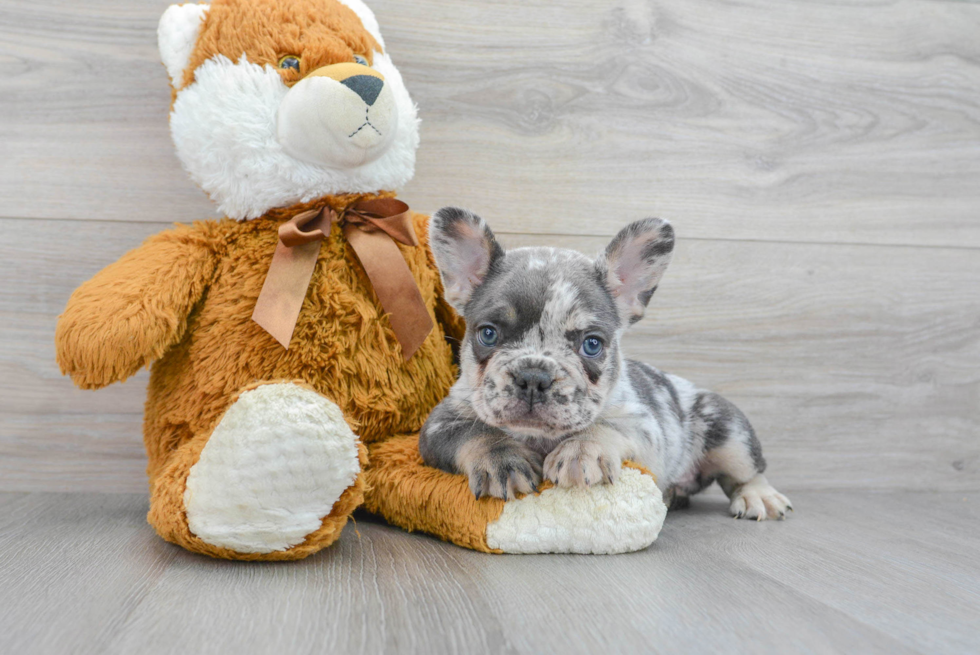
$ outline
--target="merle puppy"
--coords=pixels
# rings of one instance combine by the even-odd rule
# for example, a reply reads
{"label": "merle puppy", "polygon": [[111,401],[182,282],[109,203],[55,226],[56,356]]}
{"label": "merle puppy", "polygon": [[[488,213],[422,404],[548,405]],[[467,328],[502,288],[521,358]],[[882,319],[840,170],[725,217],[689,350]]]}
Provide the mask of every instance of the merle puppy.
{"label": "merle puppy", "polygon": [[717,480],[730,499],[733,516],[758,519],[783,518],[791,503],[766,481],[761,447],[749,422],[739,409],[722,397],[648,365],[621,357],[620,338],[626,329],[641,318],[669,262],[674,244],[673,228],[663,219],[643,219],[624,228],[595,261],[575,251],[551,248],[519,248],[505,253],[484,221],[469,211],[450,207],[439,210],[432,218],[430,241],[443,280],[446,298],[466,319],[467,332],[460,349],[460,376],[447,397],[432,412],[420,433],[419,448],[427,465],[467,476],[474,495],[507,498],[534,491],[543,477],[563,487],[614,483],[626,458],[651,469],[670,507],[686,506],[689,497]]}

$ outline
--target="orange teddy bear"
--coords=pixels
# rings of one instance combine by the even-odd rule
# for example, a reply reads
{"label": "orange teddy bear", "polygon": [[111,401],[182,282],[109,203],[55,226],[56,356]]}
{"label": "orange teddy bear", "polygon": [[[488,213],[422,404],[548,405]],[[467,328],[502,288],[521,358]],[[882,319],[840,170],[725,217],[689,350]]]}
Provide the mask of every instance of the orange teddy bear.
{"label": "orange teddy bear", "polygon": [[474,500],[464,479],[422,466],[416,432],[455,379],[450,340],[460,340],[466,327],[442,298],[440,278],[427,243],[427,217],[409,211],[391,192],[411,179],[418,140],[417,110],[387,53],[373,13],[359,0],[215,0],[210,4],[171,5],[159,23],[159,48],[173,87],[171,131],[182,164],[229,218],[178,226],[151,238],[74,291],[55,334],[59,365],[80,387],[94,389],[125,379],[152,362],[144,426],[150,493],[149,521],[163,538],[196,552],[233,559],[298,559],[335,542],[352,511],[362,505],[408,530],[421,529],[464,546],[492,552],[616,552],[646,547],[659,532],[664,506],[651,477],[639,471],[608,488],[547,491],[515,501]]}

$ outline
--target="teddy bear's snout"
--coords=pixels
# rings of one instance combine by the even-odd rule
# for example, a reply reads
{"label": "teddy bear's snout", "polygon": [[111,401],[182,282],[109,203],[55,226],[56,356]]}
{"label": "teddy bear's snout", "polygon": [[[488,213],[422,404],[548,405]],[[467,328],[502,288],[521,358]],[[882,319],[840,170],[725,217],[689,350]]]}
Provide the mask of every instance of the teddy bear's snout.
{"label": "teddy bear's snout", "polygon": [[314,70],[290,88],[282,100],[278,112],[277,137],[285,152],[295,158],[312,163],[340,167],[358,166],[376,159],[388,149],[398,125],[398,116],[394,95],[383,74],[368,66],[351,62],[325,66]]}

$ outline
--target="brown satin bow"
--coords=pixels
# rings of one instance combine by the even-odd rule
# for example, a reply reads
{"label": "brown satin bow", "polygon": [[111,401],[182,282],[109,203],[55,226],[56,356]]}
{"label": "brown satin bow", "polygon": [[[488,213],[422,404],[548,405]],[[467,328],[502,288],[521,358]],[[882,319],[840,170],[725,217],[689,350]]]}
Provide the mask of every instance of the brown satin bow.
{"label": "brown satin bow", "polygon": [[393,198],[379,198],[359,202],[345,210],[340,217],[329,207],[302,212],[279,227],[279,239],[270,268],[251,317],[281,344],[288,348],[315,266],[322,239],[329,233],[333,222],[340,219],[345,237],[358,257],[389,319],[407,362],[424,341],[433,325],[419,290],[404,258],[395,241],[411,246],[419,245],[412,223],[408,204]]}

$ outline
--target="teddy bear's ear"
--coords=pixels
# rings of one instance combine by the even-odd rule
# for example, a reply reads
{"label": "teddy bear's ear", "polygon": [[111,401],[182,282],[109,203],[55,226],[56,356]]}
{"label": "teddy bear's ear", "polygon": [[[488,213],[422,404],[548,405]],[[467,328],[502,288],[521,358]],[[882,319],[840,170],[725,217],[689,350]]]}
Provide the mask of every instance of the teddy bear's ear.
{"label": "teddy bear's ear", "polygon": [[209,8],[208,4],[182,4],[169,6],[161,18],[158,27],[158,45],[161,58],[166,68],[172,84],[175,88],[179,86],[197,40],[205,16]]}

